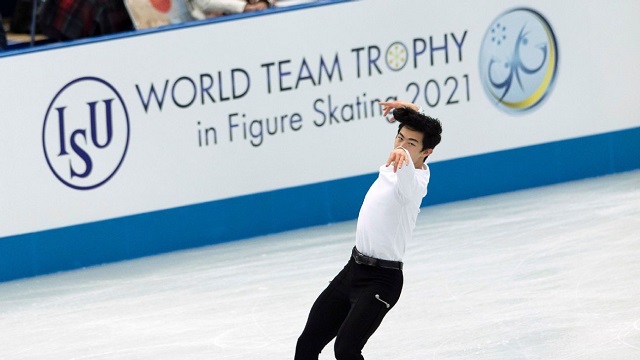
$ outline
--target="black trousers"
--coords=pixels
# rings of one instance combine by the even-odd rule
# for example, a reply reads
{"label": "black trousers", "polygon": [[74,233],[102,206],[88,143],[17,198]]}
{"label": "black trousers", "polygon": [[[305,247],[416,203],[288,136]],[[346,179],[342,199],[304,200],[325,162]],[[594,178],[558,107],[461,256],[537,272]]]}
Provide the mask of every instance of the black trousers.
{"label": "black trousers", "polygon": [[312,307],[305,327],[297,342],[295,360],[317,360],[322,349],[335,337],[335,357],[339,360],[363,360],[362,350],[370,337],[376,330],[389,310],[398,302],[403,284],[403,274],[401,270],[381,268],[357,264],[352,257],[347,264],[319,296]]}

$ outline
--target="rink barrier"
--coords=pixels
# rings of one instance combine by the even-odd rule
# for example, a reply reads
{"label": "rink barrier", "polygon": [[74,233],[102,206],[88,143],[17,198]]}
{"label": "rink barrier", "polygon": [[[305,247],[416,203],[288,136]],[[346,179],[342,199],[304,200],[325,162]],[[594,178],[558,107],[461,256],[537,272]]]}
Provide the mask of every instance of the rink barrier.
{"label": "rink barrier", "polygon": [[[12,236],[0,239],[0,282],[85,267],[209,245],[301,228],[355,219],[366,191],[378,174],[373,173],[365,175],[159,211],[33,233]],[[624,130],[496,152],[434,163],[430,165],[432,174],[428,195],[422,206],[433,205],[540,186],[628,171],[640,168],[640,127]]]}

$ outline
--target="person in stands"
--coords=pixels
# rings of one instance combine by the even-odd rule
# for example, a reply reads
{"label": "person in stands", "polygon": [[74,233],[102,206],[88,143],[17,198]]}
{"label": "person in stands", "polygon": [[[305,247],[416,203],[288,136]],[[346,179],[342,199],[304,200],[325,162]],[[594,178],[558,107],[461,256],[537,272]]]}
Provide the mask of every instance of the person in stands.
{"label": "person in stands", "polygon": [[197,19],[201,19],[233,14],[263,10],[267,9],[276,5],[276,0],[187,0],[190,7],[192,16]]}
{"label": "person in stands", "polygon": [[42,33],[50,39],[61,41],[71,40],[128,31],[134,29],[130,16],[122,0],[46,0],[39,10],[38,23]]}
{"label": "person in stands", "polygon": [[2,16],[0,13],[0,51],[5,50],[7,47],[7,41],[6,32],[4,28]]}

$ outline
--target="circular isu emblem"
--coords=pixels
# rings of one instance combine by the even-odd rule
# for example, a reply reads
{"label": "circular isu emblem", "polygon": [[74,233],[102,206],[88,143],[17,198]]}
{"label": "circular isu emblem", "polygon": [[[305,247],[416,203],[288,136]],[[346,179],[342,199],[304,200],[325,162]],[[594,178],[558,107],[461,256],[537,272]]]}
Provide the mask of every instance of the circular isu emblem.
{"label": "circular isu emblem", "polygon": [[558,48],[554,33],[548,21],[540,14],[534,10],[523,8],[518,8],[505,12],[496,18],[486,32],[482,41],[480,53],[479,66],[481,81],[486,94],[498,108],[508,112],[520,112],[534,108],[549,94],[556,78],[558,65]]}
{"label": "circular isu emblem", "polygon": [[116,89],[106,81],[95,77],[83,77],[69,82],[55,95],[49,106],[45,115],[42,134],[42,141],[45,158],[50,169],[61,182],[74,189],[87,190],[101,186],[114,176],[125,158],[129,141],[129,117],[124,101]]}

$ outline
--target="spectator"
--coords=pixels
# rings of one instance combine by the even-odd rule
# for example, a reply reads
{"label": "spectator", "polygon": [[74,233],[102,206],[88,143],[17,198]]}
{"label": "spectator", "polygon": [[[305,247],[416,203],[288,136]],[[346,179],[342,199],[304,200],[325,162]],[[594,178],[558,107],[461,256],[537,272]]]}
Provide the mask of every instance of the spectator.
{"label": "spectator", "polygon": [[191,9],[192,16],[197,19],[201,19],[215,17],[224,15],[233,14],[263,10],[275,5],[276,0],[187,0],[188,3]]}
{"label": "spectator", "polygon": [[2,19],[2,15],[0,13],[0,51],[1,51],[7,48],[7,42],[6,33],[4,28],[4,24]]}
{"label": "spectator", "polygon": [[133,30],[133,25],[126,8],[122,0],[46,0],[39,11],[39,23],[42,33],[52,39],[60,41],[70,40]]}

